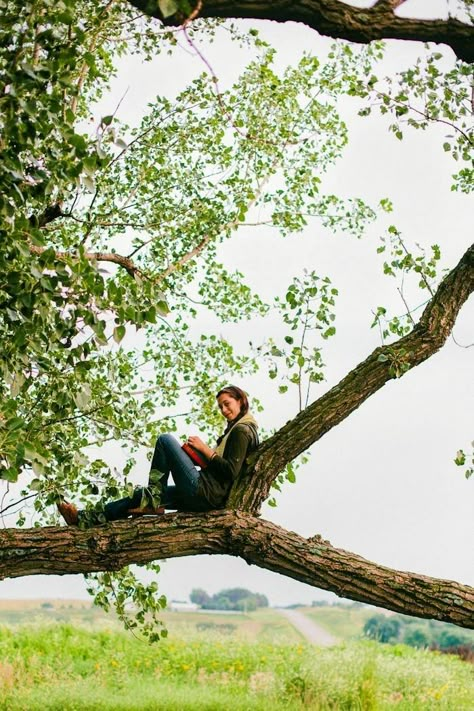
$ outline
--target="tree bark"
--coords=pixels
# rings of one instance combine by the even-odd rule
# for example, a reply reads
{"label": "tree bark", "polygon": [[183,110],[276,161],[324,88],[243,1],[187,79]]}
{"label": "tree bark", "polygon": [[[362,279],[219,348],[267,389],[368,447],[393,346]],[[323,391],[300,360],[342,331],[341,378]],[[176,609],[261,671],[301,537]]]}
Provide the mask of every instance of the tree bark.
{"label": "tree bark", "polygon": [[[459,59],[468,62],[474,61],[474,27],[455,19],[441,20],[426,20],[398,17],[394,11],[397,3],[392,0],[379,0],[368,8],[353,7],[337,0],[240,0],[234,3],[227,0],[203,0],[198,17],[269,19],[280,22],[292,21],[304,23],[324,35],[364,44],[376,39],[395,39],[446,44],[451,47]],[[130,0],[131,4],[146,14],[163,20],[156,0]],[[187,19],[183,16],[176,15],[166,20],[166,24],[179,24]],[[194,3],[199,8],[199,2]]]}
{"label": "tree bark", "polygon": [[352,553],[335,548],[318,535],[307,539],[245,512],[223,510],[200,514],[170,514],[160,517],[118,522],[85,530],[72,527],[51,527],[28,529],[6,529],[0,532],[0,578],[40,574],[67,574],[119,569],[130,564],[141,564],[157,559],[199,554],[226,554],[241,557],[247,562],[351,599],[410,615],[450,622],[463,627],[474,628],[474,589],[458,583],[383,567]]}
{"label": "tree bark", "polygon": [[290,421],[274,435],[262,444],[252,458],[254,467],[250,476],[242,476],[234,485],[227,504],[232,507],[257,513],[268,495],[272,483],[286,465],[354,411],[366,400],[390,380],[400,376],[435,354],[443,345],[451,332],[460,309],[474,289],[474,245],[470,246],[455,268],[447,275],[426,307],[418,323],[410,333],[392,344],[375,349],[369,357],[355,368],[334,387]]}

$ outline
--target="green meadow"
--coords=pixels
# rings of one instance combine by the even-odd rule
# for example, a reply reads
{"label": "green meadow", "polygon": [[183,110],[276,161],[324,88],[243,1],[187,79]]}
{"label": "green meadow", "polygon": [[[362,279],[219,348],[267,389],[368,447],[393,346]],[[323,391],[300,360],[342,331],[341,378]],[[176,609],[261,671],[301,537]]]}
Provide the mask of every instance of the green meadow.
{"label": "green meadow", "polygon": [[[323,649],[308,645],[278,611],[267,609],[248,614],[226,615],[168,612],[163,616],[170,635],[157,644],[150,645],[121,630],[118,623],[86,604],[78,605],[54,605],[50,607],[0,608],[0,709],[7,711],[45,709],[69,710],[156,709],[184,710],[191,709],[281,710],[304,709],[364,710],[393,709],[412,711],[419,709],[471,710],[474,706],[474,677],[472,664],[450,655],[418,650],[402,645],[386,645],[358,639],[343,640],[336,646]],[[336,634],[334,621],[326,627]]]}

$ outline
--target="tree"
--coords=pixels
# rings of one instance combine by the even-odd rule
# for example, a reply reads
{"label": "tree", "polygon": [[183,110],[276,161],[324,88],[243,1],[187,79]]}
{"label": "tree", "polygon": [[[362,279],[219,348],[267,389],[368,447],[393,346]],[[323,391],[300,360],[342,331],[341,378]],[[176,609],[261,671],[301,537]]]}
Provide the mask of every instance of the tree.
{"label": "tree", "polygon": [[[360,235],[370,221],[393,210],[387,198],[374,208],[358,198],[347,200],[322,192],[322,179],[347,142],[347,131],[337,109],[340,97],[352,96],[365,116],[375,107],[393,119],[389,129],[400,139],[404,117],[415,130],[441,121],[453,130],[444,147],[462,166],[454,177],[453,189],[468,192],[472,187],[470,113],[472,26],[468,20],[414,21],[394,17],[394,3],[378,2],[368,13],[329,1],[298,4],[201,2],[192,14],[180,1],[157,4],[172,10],[167,22],[183,22],[189,43],[197,33],[214,32],[219,22],[190,24],[196,14],[217,17],[232,14],[302,20],[333,36],[364,42],[379,36],[447,42],[460,57],[445,70],[443,53],[431,50],[411,70],[385,80],[374,73],[384,48],[377,42],[359,49],[345,43],[336,44],[325,63],[310,55],[280,75],[274,67],[274,53],[253,30],[241,39],[250,45],[255,57],[231,92],[222,92],[213,71],[197,80],[173,102],[159,96],[137,127],[120,123],[119,106],[89,130],[89,109],[108,87],[117,57],[129,50],[151,56],[177,42],[174,33],[146,16],[156,13],[157,3],[42,1],[34,4],[3,2],[1,65],[4,90],[1,100],[2,146],[0,213],[2,217],[1,286],[0,476],[8,485],[21,481],[20,502],[32,498],[38,522],[54,525],[21,530],[26,518],[20,511],[18,526],[1,531],[0,577],[47,573],[86,573],[97,602],[108,608],[113,597],[124,620],[128,598],[142,608],[128,625],[142,624],[146,608],[157,614],[165,599],[156,597],[156,585],[138,584],[128,564],[152,565],[157,558],[208,553],[237,555],[252,563],[351,598],[420,617],[433,617],[465,626],[473,625],[474,592],[466,585],[388,569],[333,547],[319,535],[307,539],[259,518],[260,507],[273,488],[295,478],[294,460],[391,380],[398,379],[438,351],[451,332],[459,312],[474,288],[474,245],[442,279],[438,246],[428,256],[411,250],[394,224],[378,250],[386,256],[385,273],[414,279],[429,298],[417,322],[408,306],[404,316],[390,319],[382,306],[375,315],[384,343],[323,396],[311,402],[312,387],[324,378],[323,343],[335,335],[334,309],[338,293],[327,276],[313,272],[292,279],[273,304],[288,332],[282,343],[270,339],[241,354],[220,336],[196,332],[191,321],[199,308],[209,308],[223,323],[266,314],[270,306],[246,286],[243,275],[220,264],[217,245],[251,220],[256,208],[284,235],[302,230],[314,215],[327,227]],[[130,490],[129,476],[139,446],[149,446],[159,430],[177,428],[173,411],[184,389],[191,404],[184,415],[186,423],[198,419],[210,433],[216,421],[211,395],[224,375],[253,373],[264,364],[281,393],[296,388],[301,412],[264,442],[253,458],[253,475],[235,483],[226,509],[203,515],[182,514],[80,530],[58,528],[52,506],[64,491],[90,506]],[[113,470],[104,444],[120,440],[125,462],[121,471]],[[3,514],[18,505],[14,498],[2,505]],[[421,95],[424,110],[415,107]]]}
{"label": "tree", "polygon": [[408,645],[418,648],[424,648],[428,647],[429,643],[428,635],[424,629],[420,627],[414,625],[409,627],[404,631],[403,638],[403,642]]}
{"label": "tree", "polygon": [[191,600],[206,609],[228,610],[253,611],[260,607],[268,607],[268,600],[265,595],[254,593],[244,588],[233,588],[222,590],[211,597],[203,590],[193,590],[191,594]]}
{"label": "tree", "polygon": [[191,602],[204,607],[208,604],[211,599],[208,593],[204,590],[200,588],[197,588],[192,590],[190,597]]}
{"label": "tree", "polygon": [[389,643],[398,639],[400,630],[400,621],[395,618],[390,618],[379,614],[371,617],[365,622],[363,630],[365,635],[382,643]]}

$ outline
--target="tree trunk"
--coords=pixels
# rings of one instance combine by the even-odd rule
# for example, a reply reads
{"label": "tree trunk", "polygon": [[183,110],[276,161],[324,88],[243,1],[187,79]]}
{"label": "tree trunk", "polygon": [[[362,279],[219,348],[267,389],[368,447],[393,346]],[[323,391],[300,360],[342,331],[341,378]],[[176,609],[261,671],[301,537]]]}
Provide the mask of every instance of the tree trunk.
{"label": "tree trunk", "polygon": [[201,554],[227,554],[240,557],[247,562],[351,599],[410,615],[441,620],[474,629],[474,589],[458,583],[390,569],[368,561],[352,553],[335,548],[318,536],[307,539],[248,513],[226,510],[199,514],[170,514],[160,517],[118,522],[81,531],[73,527],[50,527],[25,530],[7,529],[0,532],[0,578],[40,574],[67,574],[119,569],[130,564],[142,564],[156,559]]}

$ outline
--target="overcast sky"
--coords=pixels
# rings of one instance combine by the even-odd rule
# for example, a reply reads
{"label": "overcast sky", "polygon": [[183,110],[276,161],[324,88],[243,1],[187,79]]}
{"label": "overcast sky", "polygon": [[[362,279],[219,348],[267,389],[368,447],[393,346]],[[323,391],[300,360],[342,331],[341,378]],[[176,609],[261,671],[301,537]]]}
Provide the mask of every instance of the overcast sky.
{"label": "overcast sky", "polygon": [[[299,471],[296,484],[287,484],[276,509],[265,506],[262,515],[303,535],[319,533],[336,545],[384,565],[474,584],[472,486],[452,460],[459,448],[467,449],[474,436],[474,348],[461,348],[450,339],[441,352],[397,381],[390,382],[313,447],[309,463]],[[450,191],[451,173],[459,169],[442,150],[444,128],[408,133],[401,143],[388,133],[384,120],[357,118],[351,105],[347,104],[350,144],[324,183],[327,190],[343,196],[357,195],[372,203],[390,196],[396,209],[390,219],[401,229],[408,244],[441,245],[444,267],[454,266],[472,241],[472,199]],[[392,314],[403,313],[394,281],[382,276],[381,259],[374,253],[384,224],[373,225],[361,241],[349,236],[330,235],[314,221],[303,234],[282,239],[269,228],[244,229],[222,247],[222,257],[230,260],[267,299],[306,267],[331,278],[340,293],[337,310],[337,337],[324,346],[327,382],[317,387],[315,398],[331,387],[381,343],[376,329],[371,330],[372,312],[378,305],[392,306]],[[197,557],[164,561],[159,581],[160,591],[172,599],[185,599],[194,586],[214,592],[224,587],[244,586],[267,594],[274,605],[332,597],[326,593],[228,557]],[[130,87],[121,107],[123,120],[138,120],[142,107],[158,93],[172,97],[204,69],[202,61],[183,47],[170,58],[161,56],[152,65],[141,65],[136,57],[125,62],[112,94],[102,106],[104,115],[114,109],[125,88]],[[318,54],[326,52],[330,42],[302,25],[252,22],[241,26],[259,26],[263,37],[277,47],[280,66],[296,61],[304,49]],[[40,577],[0,581],[0,597],[83,597],[86,592],[81,576]],[[266,408],[259,418],[264,427],[279,427],[297,412],[296,392],[284,398],[274,395],[274,386],[264,375],[240,383],[261,400]],[[199,45],[218,74],[222,88],[227,88],[250,59],[246,51],[229,44],[228,35],[219,31],[216,43]],[[410,63],[423,48],[415,43],[390,42],[384,73]],[[454,332],[458,344],[474,344],[474,302],[472,296],[459,316]],[[221,332],[241,347],[261,333],[261,323],[222,327]],[[441,11],[448,4],[412,0],[404,5],[404,12]],[[137,472],[137,481],[146,481],[147,464],[143,454],[142,473]]]}

